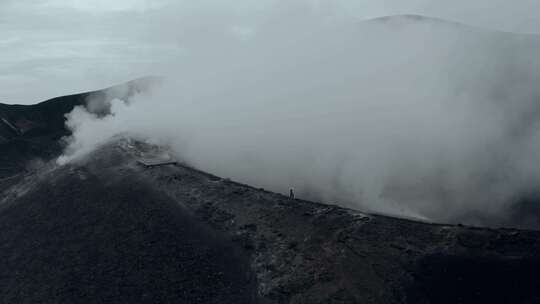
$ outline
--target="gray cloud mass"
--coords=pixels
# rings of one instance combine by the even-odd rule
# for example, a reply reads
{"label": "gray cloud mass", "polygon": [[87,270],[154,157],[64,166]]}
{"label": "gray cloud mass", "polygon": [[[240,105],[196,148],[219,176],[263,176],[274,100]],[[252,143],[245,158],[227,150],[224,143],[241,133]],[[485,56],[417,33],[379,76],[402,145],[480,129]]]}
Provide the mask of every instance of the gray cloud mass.
{"label": "gray cloud mass", "polygon": [[[231,6],[220,1],[152,1],[117,1],[113,7],[101,0],[92,5],[82,1],[29,1],[0,3],[0,22],[5,33],[0,43],[4,55],[0,60],[1,99],[11,102],[30,103],[57,95],[101,87],[143,75],[163,75],[168,80],[150,92],[111,103],[111,116],[100,118],[80,107],[68,115],[68,126],[75,132],[60,163],[75,160],[119,132],[170,146],[180,159],[216,174],[284,193],[293,186],[300,197],[332,202],[364,210],[410,216],[444,222],[463,221],[478,224],[492,224],[504,217],[510,205],[525,194],[538,191],[540,144],[539,120],[540,37],[523,34],[535,32],[540,22],[535,15],[540,5],[533,1],[453,1],[358,1],[240,1]],[[376,17],[403,13],[428,15],[439,19],[411,15],[371,20]]]}

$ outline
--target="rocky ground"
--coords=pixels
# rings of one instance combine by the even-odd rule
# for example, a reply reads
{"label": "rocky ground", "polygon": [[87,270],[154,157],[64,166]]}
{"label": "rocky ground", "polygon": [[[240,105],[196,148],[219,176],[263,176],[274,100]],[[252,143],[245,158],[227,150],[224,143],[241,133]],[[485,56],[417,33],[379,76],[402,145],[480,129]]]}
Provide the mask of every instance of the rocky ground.
{"label": "rocky ground", "polygon": [[[64,114],[88,96],[84,94],[54,101],[56,106],[36,116],[29,115],[36,109],[32,106],[19,110],[4,106],[0,107],[0,115],[9,123],[0,124],[1,148],[0,165],[11,170],[0,171],[0,302],[5,303],[540,303],[540,232],[511,229],[488,229],[425,223],[370,214],[330,205],[294,199],[202,172],[174,159],[163,161],[161,148],[125,138],[117,138],[81,160],[64,166],[58,166],[50,161],[61,149],[60,138],[68,133],[61,124],[53,124],[46,121],[62,121]],[[22,132],[28,120],[33,127]]]}
{"label": "rocky ground", "polygon": [[115,303],[135,302],[146,303],[478,303],[540,303],[540,283],[536,278],[540,265],[540,232],[505,229],[498,230],[429,224],[366,214],[333,206],[293,199],[210,175],[179,163],[148,167],[140,162],[159,152],[159,148],[125,139],[104,146],[82,161],[61,167],[51,166],[15,177],[16,182],[1,193],[0,217],[0,298],[7,303],[88,303],[92,302]]}

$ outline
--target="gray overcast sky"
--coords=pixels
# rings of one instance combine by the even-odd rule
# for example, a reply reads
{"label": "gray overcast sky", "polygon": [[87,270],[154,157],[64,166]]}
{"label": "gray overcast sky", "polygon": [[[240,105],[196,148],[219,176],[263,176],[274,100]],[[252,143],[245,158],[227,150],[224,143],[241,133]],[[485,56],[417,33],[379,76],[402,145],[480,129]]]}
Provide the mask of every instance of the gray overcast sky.
{"label": "gray overcast sky", "polygon": [[363,19],[392,14],[412,13],[450,19],[473,25],[514,32],[540,33],[540,1],[536,0],[365,0],[260,0],[256,1],[242,0],[229,1],[209,0],[186,1],[164,0],[0,0],[0,102],[15,103],[32,103],[56,96],[105,86],[148,74],[161,74],[171,62],[176,62],[205,45],[205,39],[220,39],[229,34],[243,40],[255,34],[258,22],[279,22],[279,18],[272,19],[270,11],[297,8],[323,16],[336,16]]}

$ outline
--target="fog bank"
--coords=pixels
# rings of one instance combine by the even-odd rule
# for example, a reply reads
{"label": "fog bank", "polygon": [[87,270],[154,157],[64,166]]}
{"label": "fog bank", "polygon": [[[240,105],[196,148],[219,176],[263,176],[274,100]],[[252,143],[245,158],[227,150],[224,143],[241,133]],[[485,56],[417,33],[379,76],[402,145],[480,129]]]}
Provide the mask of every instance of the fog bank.
{"label": "fog bank", "polygon": [[398,16],[361,22],[346,18],[335,20],[289,8],[282,10],[278,8],[255,28],[241,26],[205,28],[212,34],[193,37],[193,49],[181,60],[171,62],[166,81],[152,90],[125,100],[114,99],[110,105],[111,115],[101,117],[79,107],[68,115],[67,125],[74,132],[60,164],[75,160],[116,134],[122,133],[170,146],[181,160],[214,174],[283,193],[293,187],[298,197],[334,203],[367,211],[404,215],[445,222],[465,221],[474,224],[484,224],[505,216],[508,206],[525,194],[537,191],[540,180],[540,136],[539,121],[540,40],[537,36],[517,35],[487,31],[441,20],[412,16]]}

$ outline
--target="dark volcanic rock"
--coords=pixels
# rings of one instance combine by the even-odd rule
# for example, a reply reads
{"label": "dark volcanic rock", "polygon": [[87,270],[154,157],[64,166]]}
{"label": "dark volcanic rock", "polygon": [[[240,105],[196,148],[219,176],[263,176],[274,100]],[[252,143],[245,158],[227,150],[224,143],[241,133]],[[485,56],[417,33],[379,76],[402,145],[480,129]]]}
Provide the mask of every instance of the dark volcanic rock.
{"label": "dark volcanic rock", "polygon": [[90,166],[59,168],[22,183],[17,198],[5,201],[0,212],[0,300],[7,303],[247,303],[255,299],[255,282],[249,270],[247,255],[233,246],[229,240],[199,222],[169,197],[155,190],[137,176],[126,172],[117,175],[114,171],[122,168],[108,167],[105,162],[97,161]]}
{"label": "dark volcanic rock", "polygon": [[9,302],[116,302],[147,303],[164,302],[189,303],[537,303],[540,284],[533,276],[540,271],[540,232],[482,229],[421,223],[381,216],[368,215],[343,208],[293,199],[216,177],[177,163],[148,167],[138,164],[140,154],[150,155],[159,148],[124,140],[103,147],[78,163],[44,170],[24,178],[1,194],[0,227],[0,299]]}

